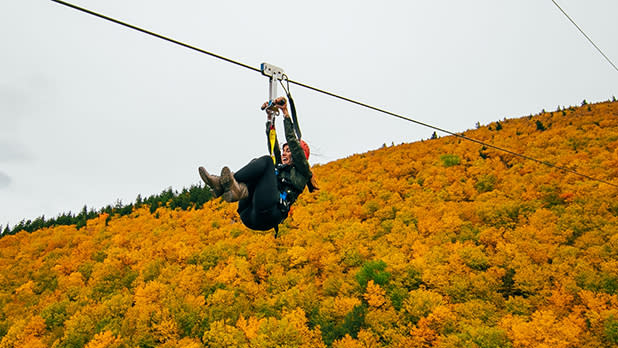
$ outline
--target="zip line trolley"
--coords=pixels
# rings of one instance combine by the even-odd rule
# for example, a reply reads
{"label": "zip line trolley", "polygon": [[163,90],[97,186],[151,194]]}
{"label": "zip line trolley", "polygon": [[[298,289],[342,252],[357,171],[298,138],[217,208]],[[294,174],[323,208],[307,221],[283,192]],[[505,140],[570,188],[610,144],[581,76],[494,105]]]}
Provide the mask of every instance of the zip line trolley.
{"label": "zip line trolley", "polygon": [[[282,68],[264,62],[261,65],[261,74],[269,78],[269,85],[268,89],[269,93],[268,105],[264,109],[267,114],[267,122],[269,145],[269,151],[274,163],[276,162],[274,154],[274,147],[277,140],[275,126],[275,119],[280,113],[274,101],[277,97],[277,83],[280,83],[286,94],[289,101],[292,114],[292,119],[295,132],[299,140],[301,140],[302,136],[298,123],[295,105],[289,90],[289,81]],[[287,89],[283,84],[284,79],[287,83]]]}

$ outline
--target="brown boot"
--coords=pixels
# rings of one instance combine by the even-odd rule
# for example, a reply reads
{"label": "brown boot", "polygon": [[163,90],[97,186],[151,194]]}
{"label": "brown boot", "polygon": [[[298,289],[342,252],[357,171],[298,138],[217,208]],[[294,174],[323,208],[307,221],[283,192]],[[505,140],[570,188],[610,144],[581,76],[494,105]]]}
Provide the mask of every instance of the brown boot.
{"label": "brown boot", "polygon": [[220,177],[218,176],[209,174],[204,167],[199,167],[198,169],[200,176],[205,183],[211,188],[213,193],[216,197],[220,197],[223,193],[223,188],[220,181]]}
{"label": "brown boot", "polygon": [[228,167],[224,167],[221,172],[221,179],[220,181],[224,191],[223,195],[223,199],[228,202],[235,202],[244,199],[248,197],[248,190],[247,186],[243,183],[238,183],[235,179],[232,173]]}

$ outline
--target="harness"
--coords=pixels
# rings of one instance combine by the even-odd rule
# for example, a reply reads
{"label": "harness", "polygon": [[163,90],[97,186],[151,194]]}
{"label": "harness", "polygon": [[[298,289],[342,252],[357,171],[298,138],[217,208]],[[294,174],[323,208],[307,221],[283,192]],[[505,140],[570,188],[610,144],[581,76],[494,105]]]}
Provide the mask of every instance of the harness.
{"label": "harness", "polygon": [[279,164],[275,168],[275,173],[277,177],[278,181],[279,201],[279,208],[283,216],[287,217],[290,210],[291,206],[302,192],[298,192],[298,191],[291,182],[289,182],[286,178],[279,175],[287,170],[291,167],[289,165]]}

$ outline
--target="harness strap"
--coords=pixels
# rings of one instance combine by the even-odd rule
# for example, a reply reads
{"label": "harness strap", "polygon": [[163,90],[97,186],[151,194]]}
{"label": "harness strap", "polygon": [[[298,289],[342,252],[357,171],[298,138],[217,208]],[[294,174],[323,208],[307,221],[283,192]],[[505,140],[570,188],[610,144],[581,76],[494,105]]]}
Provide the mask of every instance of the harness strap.
{"label": "harness strap", "polygon": [[287,96],[289,101],[292,114],[292,117],[294,129],[297,136],[299,140],[302,138],[301,130],[300,130],[298,121],[297,114],[294,102],[290,92],[288,90],[287,92]]}
{"label": "harness strap", "polygon": [[277,137],[276,135],[276,131],[274,126],[274,122],[270,125],[269,134],[269,141],[270,145],[269,152],[274,164],[276,165],[276,160],[274,152],[274,149]]}
{"label": "harness strap", "polygon": [[[281,80],[279,80],[280,83],[282,87],[285,91],[290,104],[292,114],[292,118],[294,129],[298,139],[300,140],[302,139],[302,135],[299,126],[296,109],[295,106],[290,90],[289,85],[289,80],[287,76],[288,75],[283,74]],[[287,84],[287,89],[283,82],[285,80]]]}

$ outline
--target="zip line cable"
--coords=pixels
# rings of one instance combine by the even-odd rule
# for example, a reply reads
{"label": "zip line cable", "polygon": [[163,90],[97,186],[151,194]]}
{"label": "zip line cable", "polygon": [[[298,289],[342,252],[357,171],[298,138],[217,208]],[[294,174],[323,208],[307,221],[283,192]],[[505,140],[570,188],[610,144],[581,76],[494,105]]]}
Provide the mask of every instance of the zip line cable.
{"label": "zip line cable", "polygon": [[50,0],[52,1],[66,6],[83,12],[129,28],[161,39],[190,49],[225,61],[257,72],[261,72],[261,70],[248,65],[222,56],[173,39],[164,36],[138,27],[115,19],[89,10],[60,0]]}
{"label": "zip line cable", "polygon": [[[330,92],[296,81],[287,79],[289,83],[348,102],[407,121],[469,141],[503,152],[550,167],[582,177],[594,181],[617,187],[618,185],[613,183],[584,174],[578,172],[572,169],[547,162],[494,145],[444,129],[395,113]],[[126,27],[184,47],[245,68],[257,72],[261,73],[261,69],[256,68],[251,66],[225,57],[196,47],[164,36],[138,27],[86,9],[80,7],[61,0],[50,0],[52,1],[80,11],[112,22]]]}
{"label": "zip line cable", "polygon": [[575,22],[559,5],[555,0],[551,0],[555,5],[569,20],[584,36],[599,52],[613,67],[618,72],[618,68],[590,38]]}

